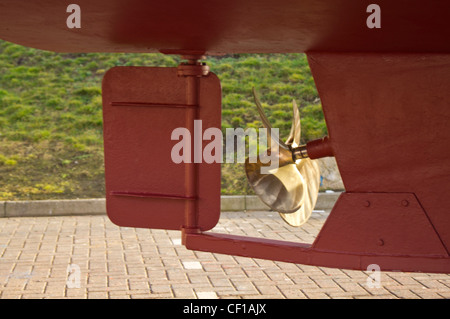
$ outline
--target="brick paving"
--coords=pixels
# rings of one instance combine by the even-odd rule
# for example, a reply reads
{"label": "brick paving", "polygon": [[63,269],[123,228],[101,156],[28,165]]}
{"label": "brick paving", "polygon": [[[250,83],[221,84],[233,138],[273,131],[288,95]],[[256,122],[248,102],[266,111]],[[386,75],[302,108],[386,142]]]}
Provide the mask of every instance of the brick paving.
{"label": "brick paving", "polygon": [[[38,217],[0,218],[0,299],[25,298],[39,299],[46,298],[129,298],[244,299],[261,299],[372,298],[450,298],[450,274],[440,274],[381,272],[381,287],[369,288],[367,281],[369,272],[325,268],[186,250],[181,244],[179,231],[139,229],[119,227],[111,223],[107,216],[93,216]],[[275,212],[224,212],[214,231],[233,234],[312,243],[329,213],[316,211],[306,226],[300,229],[288,227]]]}

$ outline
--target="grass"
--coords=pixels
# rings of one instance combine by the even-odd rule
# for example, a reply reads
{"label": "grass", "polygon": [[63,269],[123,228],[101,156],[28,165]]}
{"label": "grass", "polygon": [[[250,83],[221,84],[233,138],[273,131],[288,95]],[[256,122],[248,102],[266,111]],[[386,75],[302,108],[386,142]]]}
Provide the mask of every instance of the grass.
{"label": "grass", "polygon": [[[60,54],[24,47],[0,40],[0,200],[48,199],[53,198],[87,198],[104,196],[104,183],[101,82],[104,73],[110,68],[116,66],[147,66],[176,67],[180,62],[178,57],[160,54],[107,54],[103,53],[73,54]],[[326,135],[326,128],[318,96],[305,54],[250,55],[242,54],[207,58],[211,70],[221,79],[223,94],[222,128],[262,128],[252,97],[252,87],[256,88],[271,123],[280,129],[281,136],[287,137],[291,125],[292,99],[296,99],[302,119],[302,136],[303,142]],[[222,194],[244,194],[249,192],[242,164],[222,164]]]}

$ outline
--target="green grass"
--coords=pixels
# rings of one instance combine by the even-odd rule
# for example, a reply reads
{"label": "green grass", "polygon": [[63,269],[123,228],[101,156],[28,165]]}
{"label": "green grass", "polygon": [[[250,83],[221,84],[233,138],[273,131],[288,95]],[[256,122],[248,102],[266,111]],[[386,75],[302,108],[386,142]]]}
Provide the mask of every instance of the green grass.
{"label": "green grass", "polygon": [[[178,57],[160,54],[60,54],[23,47],[0,40],[0,200],[104,197],[104,183],[101,82],[104,74],[109,68],[116,66],[147,66],[176,67],[180,61]],[[230,127],[255,128],[262,127],[252,96],[252,86],[257,89],[267,115],[273,126],[279,128],[281,136],[287,137],[291,126],[292,99],[295,99],[300,108],[303,142],[321,137],[327,133],[316,89],[304,54],[253,55],[242,54],[208,58],[207,62],[211,69],[221,80],[223,95],[222,130]],[[241,194],[249,192],[242,164],[222,164],[222,194]]]}

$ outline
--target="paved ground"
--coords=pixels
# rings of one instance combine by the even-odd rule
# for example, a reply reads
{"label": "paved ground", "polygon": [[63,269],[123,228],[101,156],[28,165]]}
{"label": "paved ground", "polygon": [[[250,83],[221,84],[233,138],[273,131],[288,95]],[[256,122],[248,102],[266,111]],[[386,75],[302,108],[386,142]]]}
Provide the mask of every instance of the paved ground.
{"label": "paved ground", "polygon": [[[67,217],[0,218],[0,299],[19,298],[182,298],[186,299],[219,298],[266,298],[289,299],[314,298],[450,298],[450,274],[403,273],[385,272],[381,273],[381,288],[369,288],[367,282],[369,273],[364,272],[325,268],[200,252],[189,251],[180,244],[180,232],[116,227],[106,216],[71,216]],[[293,229],[283,222],[275,212],[230,212],[222,214],[221,221],[213,231],[296,241],[312,242],[327,217],[327,212],[315,212],[308,224],[301,229]]]}

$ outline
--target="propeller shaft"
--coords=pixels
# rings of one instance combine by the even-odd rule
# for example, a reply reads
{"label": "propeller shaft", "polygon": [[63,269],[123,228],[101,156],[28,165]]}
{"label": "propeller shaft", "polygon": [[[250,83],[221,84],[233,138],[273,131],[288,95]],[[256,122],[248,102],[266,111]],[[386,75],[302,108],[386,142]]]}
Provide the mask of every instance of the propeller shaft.
{"label": "propeller shaft", "polygon": [[294,162],[295,162],[300,159],[309,158],[307,147],[307,145],[301,145],[301,146],[293,148],[292,151],[292,155]]}
{"label": "propeller shaft", "polygon": [[323,138],[319,139],[308,142],[306,145],[302,145],[294,148],[292,148],[292,154],[294,162],[300,159],[308,158],[313,159],[334,156],[334,153],[330,142],[328,136]]}

